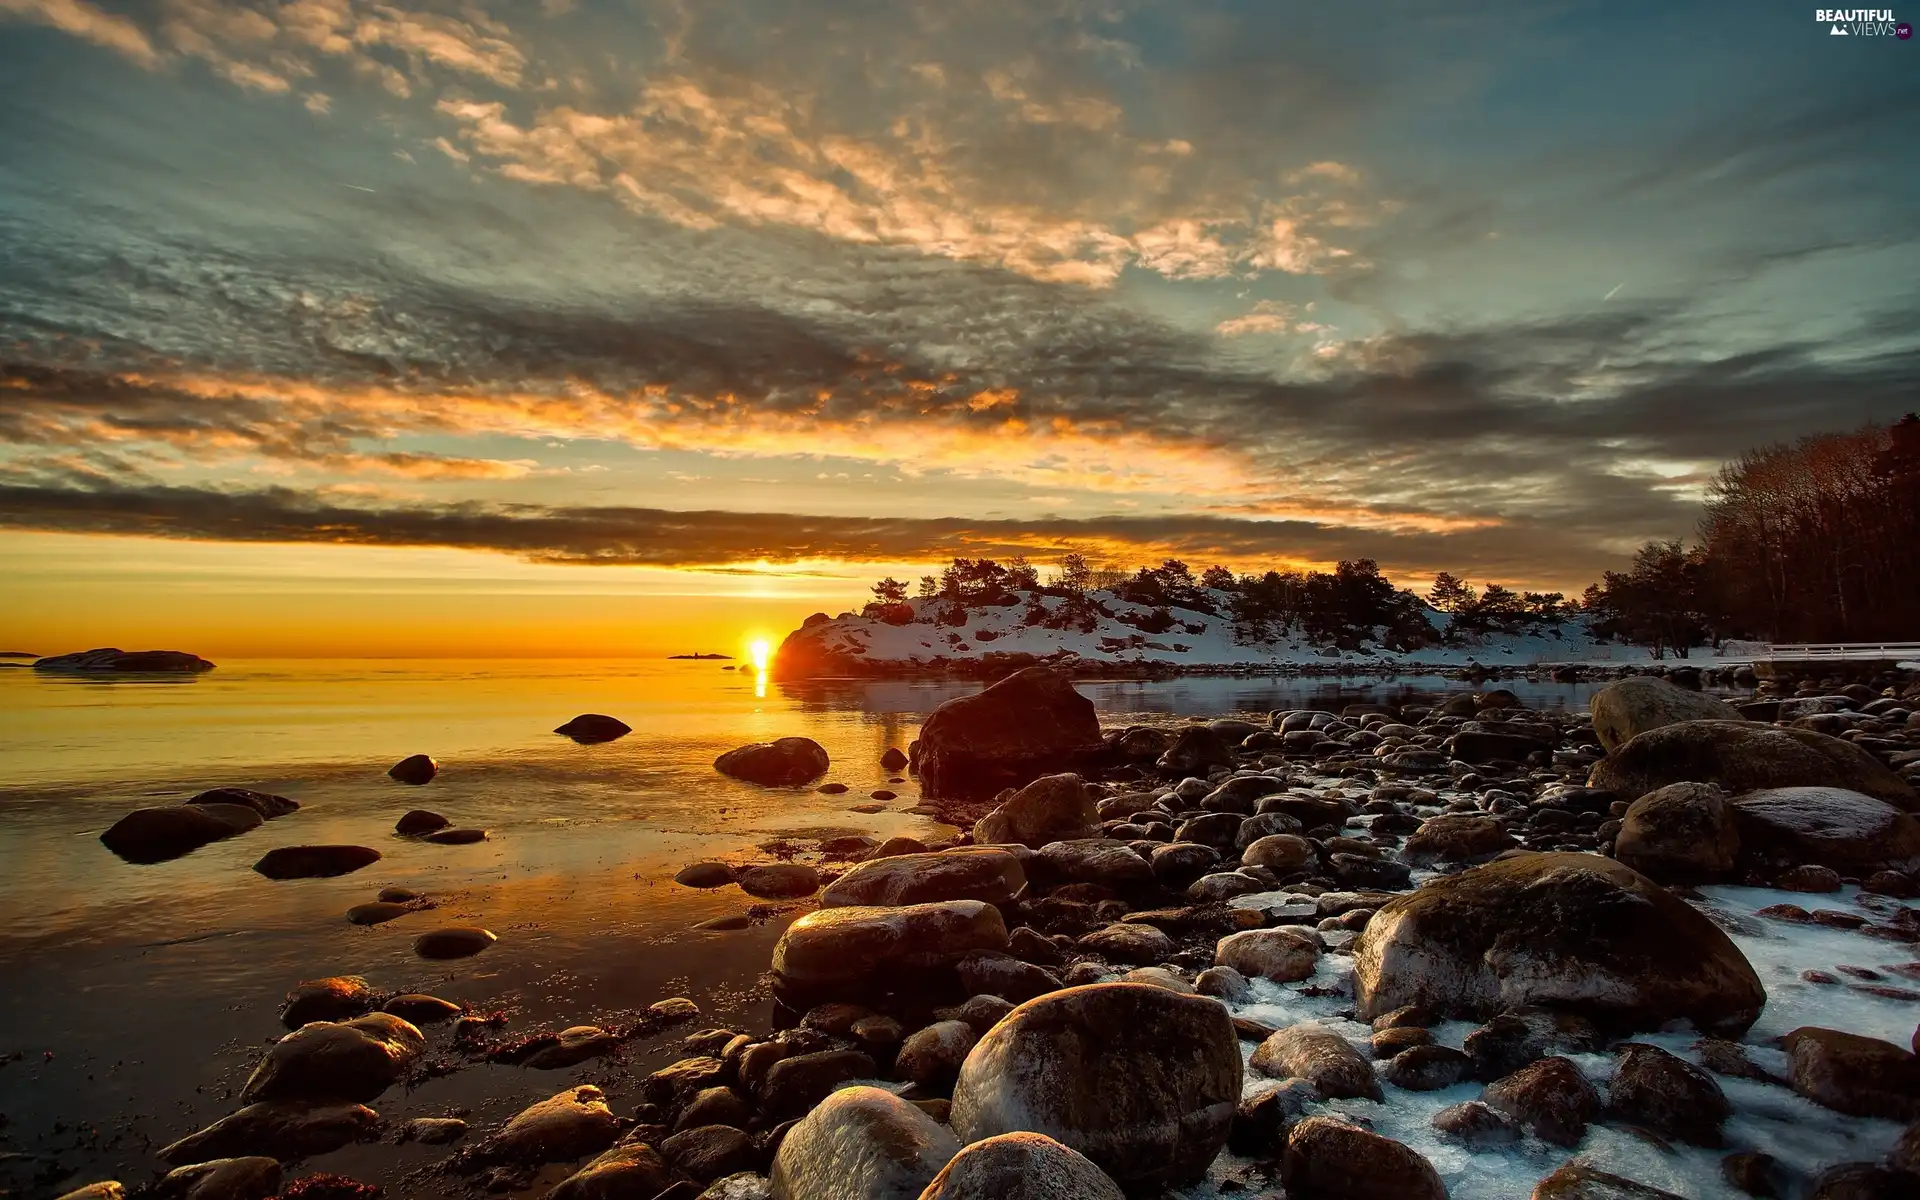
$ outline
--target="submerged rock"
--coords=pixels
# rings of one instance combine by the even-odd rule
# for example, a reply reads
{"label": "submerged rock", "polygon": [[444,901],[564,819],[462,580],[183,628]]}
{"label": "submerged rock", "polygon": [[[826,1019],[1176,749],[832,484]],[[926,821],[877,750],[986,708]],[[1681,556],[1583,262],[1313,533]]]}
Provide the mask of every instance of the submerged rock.
{"label": "submerged rock", "polygon": [[1593,727],[1603,748],[1611,752],[1642,732],[1686,721],[1736,721],[1742,719],[1739,712],[1723,701],[1680,687],[1657,677],[1639,676],[1618,681],[1595,692],[1590,701]]}
{"label": "submerged rock", "polygon": [[431,960],[446,960],[470,957],[481,952],[499,939],[491,931],[477,927],[447,927],[425,933],[416,938],[413,949],[417,956]]}
{"label": "submerged rock", "polygon": [[238,787],[222,787],[203,792],[190,799],[188,804],[207,805],[239,805],[254,809],[263,819],[270,820],[297,811],[300,806],[297,802],[285,797]]}
{"label": "submerged rock", "polygon": [[785,737],[770,743],[754,743],[729,751],[715,760],[714,767],[724,775],[768,786],[799,786],[810,782],[826,772],[830,765],[828,753],[816,742],[806,737]]}
{"label": "submerged rock", "polygon": [[425,1052],[425,1039],[414,1025],[390,1014],[374,1013],[341,1023],[313,1022],[280,1038],[256,1067],[242,1090],[241,1099],[248,1103],[267,1100],[362,1101],[373,1099],[399,1079]]}
{"label": "submerged rock", "polygon": [[772,1196],[779,1200],[916,1200],[961,1148],[953,1133],[913,1105],[885,1091],[870,1087],[851,1087],[832,1094],[792,1127],[781,1141],[769,1175]]}
{"label": "submerged rock", "polygon": [[1020,860],[1012,853],[990,846],[972,846],[939,852],[895,854],[858,863],[827,887],[821,902],[824,907],[865,906],[897,906],[954,900],[975,900],[993,904],[1009,903],[1027,884]]}
{"label": "submerged rock", "polygon": [[1125,1189],[1144,1191],[1196,1181],[1224,1145],[1240,1094],[1241,1068],[1237,1039],[1225,1008],[1215,1001],[1144,984],[1112,983],[1069,988],[1023,1003],[982,1037],[965,1061],[954,1091],[951,1124],[967,1143],[1018,1131],[1042,1133],[1086,1156]]}
{"label": "submerged rock", "polygon": [[1090,1160],[1042,1133],[1012,1132],[977,1141],[958,1152],[921,1196],[919,1200],[1124,1200],[1124,1192]]}
{"label": "submerged rock", "polygon": [[187,804],[135,810],[122,817],[100,836],[100,841],[121,859],[138,864],[153,864],[181,857],[205,845],[257,828],[263,821],[257,812],[248,806],[204,804]]}
{"label": "submerged rock", "polygon": [[415,754],[404,759],[390,767],[388,771],[389,776],[399,782],[412,785],[423,785],[431,781],[438,773],[438,763],[426,754]]}
{"label": "submerged rock", "polygon": [[1093,703],[1076,691],[1066,673],[1038,666],[1016,672],[973,695],[944,702],[923,724],[917,744],[917,767],[926,795],[989,793],[1006,786],[1019,786],[1047,773],[1069,769],[1105,749]]}
{"label": "submerged rock", "polygon": [[384,923],[416,911],[416,907],[405,903],[378,901],[374,901],[353,906],[348,909],[346,916],[349,923],[360,926],[372,926]]}
{"label": "submerged rock", "polygon": [[390,1013],[417,1025],[437,1022],[457,1016],[464,1011],[460,1005],[429,995],[411,993],[395,996],[380,1007],[382,1011]]}
{"label": "submerged rock", "polygon": [[396,822],[395,829],[397,833],[406,836],[417,836],[431,833],[448,827],[451,823],[449,819],[439,813],[428,810],[415,809],[407,812]]}
{"label": "submerged rock", "polygon": [[1591,854],[1520,854],[1432,881],[1379,909],[1353,948],[1356,1006],[1363,1021],[1412,1003],[1449,1016],[1484,1019],[1510,1007],[1541,1003],[1580,1013],[1622,1030],[1654,1028],[1683,1017],[1707,1032],[1740,1032],[1753,1023],[1767,999],[1756,973],[1723,931],[1671,893],[1624,865]]}
{"label": "submerged rock", "polygon": [[270,851],[254,864],[253,870],[269,879],[282,880],[304,878],[334,877],[354,872],[382,858],[381,852],[366,847],[347,845],[304,845],[277,848]]}
{"label": "submerged rock", "polygon": [[477,843],[488,839],[487,830],[475,828],[446,828],[427,833],[422,840],[429,843],[444,845],[463,845]]}
{"label": "submerged rock", "polygon": [[553,731],[582,744],[594,744],[612,741],[631,732],[631,727],[618,719],[600,714],[581,714]]}

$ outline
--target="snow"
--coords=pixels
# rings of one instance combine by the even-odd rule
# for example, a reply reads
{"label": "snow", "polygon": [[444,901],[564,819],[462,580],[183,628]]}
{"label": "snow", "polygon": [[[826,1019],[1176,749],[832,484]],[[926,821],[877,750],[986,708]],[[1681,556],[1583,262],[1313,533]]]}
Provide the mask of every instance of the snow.
{"label": "snow", "polygon": [[[1745,1200],[1721,1175],[1720,1159],[1736,1150],[1760,1150],[1806,1176],[1839,1162],[1880,1161],[1891,1151],[1903,1128],[1898,1122],[1849,1117],[1805,1100],[1786,1086],[1714,1075],[1734,1109],[1721,1149],[1661,1145],[1626,1128],[1595,1123],[1574,1151],[1529,1137],[1514,1146],[1473,1148],[1439,1137],[1430,1122],[1441,1108],[1479,1097],[1484,1085],[1472,1081],[1433,1092],[1409,1092],[1382,1081],[1385,1103],[1354,1099],[1322,1102],[1311,1112],[1349,1117],[1424,1154],[1440,1174],[1453,1200],[1517,1200],[1528,1195],[1537,1181],[1571,1158],[1692,1200]],[[1750,1060],[1784,1078],[1787,1056],[1766,1042],[1805,1024],[1843,1030],[1907,1045],[1920,1018],[1920,1002],[1877,996],[1853,986],[1808,984],[1799,975],[1810,968],[1833,973],[1842,964],[1881,971],[1881,984],[1920,990],[1920,982],[1888,969],[1903,965],[1912,952],[1905,945],[1828,927],[1789,924],[1754,915],[1760,908],[1785,903],[1844,911],[1883,921],[1893,901],[1861,897],[1857,888],[1820,896],[1758,888],[1715,886],[1700,889],[1701,901],[1751,962],[1766,988],[1769,1003],[1742,1042]],[[1277,1028],[1312,1019],[1342,1035],[1370,1059],[1370,1026],[1342,1017],[1351,1010],[1351,958],[1327,953],[1311,979],[1294,986],[1253,979],[1247,998],[1227,1005],[1236,1014]],[[1223,1154],[1206,1182],[1175,1194],[1187,1200],[1213,1200],[1238,1194],[1221,1186],[1227,1175],[1248,1165],[1246,1160]],[[1683,1025],[1634,1037],[1698,1064],[1698,1033]],[[1605,1095],[1616,1061],[1611,1052],[1568,1056]],[[1476,1024],[1456,1020],[1433,1028],[1438,1043],[1459,1048]],[[1236,904],[1262,908],[1282,902],[1280,892],[1238,898]],[[1278,1084],[1248,1070],[1245,1095],[1254,1096]],[[1303,996],[1299,988],[1312,985],[1333,995]],[[1243,1057],[1250,1058],[1255,1044],[1242,1042]]]}
{"label": "snow", "polygon": [[[1334,651],[1296,631],[1291,637],[1263,642],[1239,641],[1227,609],[1227,592],[1206,590],[1220,615],[1179,608],[1169,610],[1178,624],[1165,633],[1147,634],[1118,618],[1129,615],[1144,617],[1153,607],[1127,601],[1106,590],[1088,594],[1115,616],[1097,616],[1092,631],[1053,629],[1025,624],[1028,604],[970,609],[964,626],[952,627],[919,620],[901,626],[849,613],[807,631],[823,649],[875,662],[910,664],[945,659],[977,659],[989,653],[1019,653],[1043,656],[1065,652],[1103,663],[1158,663],[1211,668],[1309,665],[1463,667],[1471,663],[1513,666],[1540,664],[1619,664],[1653,662],[1650,649],[1596,639],[1584,621],[1576,618],[1556,628],[1538,628],[1528,633],[1485,635],[1460,646],[1435,646],[1401,654],[1377,648],[1360,651]],[[1436,630],[1444,631],[1450,618],[1445,613],[1427,613]],[[1066,602],[1061,597],[1043,596],[1039,600],[1050,613]],[[909,601],[916,615],[943,601]],[[1746,661],[1734,654],[1716,660],[1702,651],[1706,662]]]}

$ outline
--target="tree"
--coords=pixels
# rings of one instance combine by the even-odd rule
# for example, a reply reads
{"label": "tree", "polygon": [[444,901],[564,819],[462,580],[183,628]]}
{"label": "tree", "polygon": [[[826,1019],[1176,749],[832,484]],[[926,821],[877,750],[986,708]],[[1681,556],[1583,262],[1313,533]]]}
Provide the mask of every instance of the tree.
{"label": "tree", "polygon": [[1471,586],[1448,572],[1443,571],[1436,575],[1427,597],[1430,604],[1441,612],[1456,613],[1473,603],[1476,597]]}
{"label": "tree", "polygon": [[1212,589],[1232,591],[1236,589],[1237,583],[1234,573],[1222,566],[1215,565],[1207,568],[1200,577],[1201,586]]}
{"label": "tree", "polygon": [[1091,580],[1092,572],[1085,555],[1075,552],[1064,555],[1060,562],[1056,585],[1073,594],[1082,594],[1088,590]]}
{"label": "tree", "polygon": [[1014,590],[1031,590],[1039,586],[1039,572],[1021,555],[1016,555],[1007,563],[1007,585]]}
{"label": "tree", "polygon": [[1664,658],[1668,648],[1684,659],[1689,649],[1707,639],[1707,624],[1700,597],[1703,555],[1688,552],[1678,540],[1647,542],[1636,554],[1628,573],[1606,572],[1601,583],[1587,589],[1587,605],[1596,618],[1595,631],[1653,648],[1656,658]]}
{"label": "tree", "polygon": [[907,596],[907,584],[888,576],[877,583],[871,589],[877,603],[896,604],[905,603]]}
{"label": "tree", "polygon": [[931,574],[920,577],[917,597],[922,600],[931,600],[937,597],[939,593],[939,581]]}

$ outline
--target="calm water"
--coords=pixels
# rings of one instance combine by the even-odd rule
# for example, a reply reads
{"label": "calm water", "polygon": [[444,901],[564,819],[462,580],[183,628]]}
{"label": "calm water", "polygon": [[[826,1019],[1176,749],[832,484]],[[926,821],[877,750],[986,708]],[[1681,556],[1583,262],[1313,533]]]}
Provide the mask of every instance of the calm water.
{"label": "calm water", "polygon": [[[668,995],[691,995],[707,1012],[697,1026],[764,1030],[769,1012],[755,989],[788,914],[741,933],[693,933],[689,925],[751,903],[734,888],[693,892],[670,882],[679,866],[704,858],[755,859],[763,842],[850,834],[935,836],[952,831],[901,811],[917,802],[914,783],[889,785],[877,761],[888,746],[905,747],[934,707],[978,685],[930,682],[767,683],[710,662],[379,662],[230,662],[206,677],[160,682],[82,680],[0,670],[0,1053],[0,1114],[0,1149],[27,1157],[0,1158],[0,1194],[49,1195],[98,1177],[147,1178],[149,1150],[226,1113],[258,1047],[279,1034],[274,1009],[291,983],[325,974],[364,974],[378,987],[424,991],[510,1013],[517,1032],[620,1018]],[[1359,698],[1426,696],[1465,687],[1428,676],[1357,685],[1328,680],[1193,679],[1080,685],[1108,723],[1335,705]],[[96,839],[122,813],[228,784],[297,798],[300,812],[170,863],[135,867],[113,857]],[[391,1120],[470,1109],[476,1122],[492,1121],[576,1081],[599,1082],[618,1097],[627,1080],[677,1056],[672,1036],[630,1046],[624,1059],[554,1073],[481,1065],[383,1098],[374,1105]],[[847,796],[741,785],[711,770],[717,754],[743,743],[799,733],[825,745]],[[383,860],[341,879],[271,882],[248,869],[271,846],[342,841],[381,849]],[[454,964],[423,964],[408,949],[417,932],[451,923],[483,923],[502,939],[482,956]],[[436,846],[392,837],[393,820],[410,807],[428,807],[492,835],[476,846]],[[348,926],[343,912],[391,883],[429,893],[441,908],[369,929]],[[441,1157],[437,1148],[353,1147],[318,1165],[394,1184],[397,1171]],[[582,711],[623,718],[636,732],[612,744],[581,747],[548,731]],[[1534,708],[1584,708],[1590,685],[1508,683]],[[440,760],[441,776],[419,789],[388,780],[389,764],[420,751]],[[864,816],[847,810],[881,786],[901,793],[886,812]],[[390,1194],[436,1194],[401,1183]]]}

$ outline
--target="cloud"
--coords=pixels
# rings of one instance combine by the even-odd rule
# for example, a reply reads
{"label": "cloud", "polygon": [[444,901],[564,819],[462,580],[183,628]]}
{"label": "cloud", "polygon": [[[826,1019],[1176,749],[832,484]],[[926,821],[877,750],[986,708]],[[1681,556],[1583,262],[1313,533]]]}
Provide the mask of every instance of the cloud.
{"label": "cloud", "polygon": [[0,14],[52,27],[70,35],[114,51],[143,67],[153,68],[159,66],[162,60],[145,31],[129,18],[105,12],[84,0],[0,0]]}

